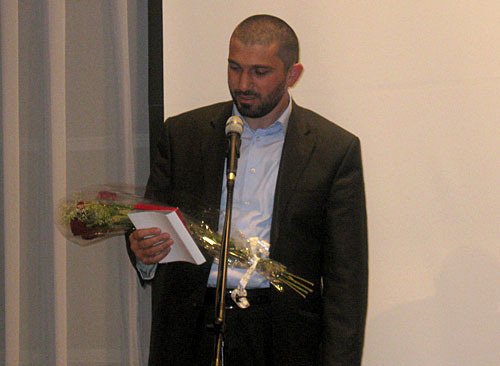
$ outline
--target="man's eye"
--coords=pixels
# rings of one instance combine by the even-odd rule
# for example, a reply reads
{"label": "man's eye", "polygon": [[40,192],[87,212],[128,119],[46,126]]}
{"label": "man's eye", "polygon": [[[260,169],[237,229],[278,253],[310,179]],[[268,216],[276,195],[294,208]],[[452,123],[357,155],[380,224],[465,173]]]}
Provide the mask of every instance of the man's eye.
{"label": "man's eye", "polygon": [[234,71],[238,71],[240,69],[239,66],[231,64],[229,64],[229,68]]}
{"label": "man's eye", "polygon": [[255,72],[255,74],[259,76],[263,76],[267,74],[268,72],[269,74],[269,70],[265,69],[256,69]]}

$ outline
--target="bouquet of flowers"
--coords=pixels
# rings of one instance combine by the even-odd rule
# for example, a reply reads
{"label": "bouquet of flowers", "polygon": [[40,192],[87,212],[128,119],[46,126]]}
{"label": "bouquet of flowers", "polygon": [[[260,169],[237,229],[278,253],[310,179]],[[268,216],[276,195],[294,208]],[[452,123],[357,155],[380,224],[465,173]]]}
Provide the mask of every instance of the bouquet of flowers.
{"label": "bouquet of flowers", "polygon": [[114,236],[122,235],[128,231],[134,229],[128,215],[138,205],[146,201],[132,192],[130,187],[115,185],[98,185],[88,187],[82,190],[75,192],[67,198],[61,200],[56,208],[56,225],[65,238],[74,243],[83,246],[87,246]]}
{"label": "bouquet of flowers", "polygon": [[[143,198],[135,193],[135,189],[129,186],[107,185],[100,185],[90,187],[74,193],[69,197],[61,201],[56,209],[57,225],[60,232],[70,241],[82,246],[86,246],[111,237],[124,234],[135,228],[127,214],[135,211],[154,210],[176,210]],[[268,258],[269,254],[269,244],[258,238],[246,238],[241,234],[231,239],[228,250],[228,262],[229,266],[240,268],[247,268],[246,281],[255,271],[268,279],[273,287],[282,292],[286,286],[292,289],[304,298],[312,291],[313,283],[291,273],[287,271],[286,267],[278,262]],[[204,220],[198,220],[193,217],[182,214],[182,219],[197,245],[202,248],[217,261],[220,251],[222,238],[220,234],[212,230]],[[243,296],[246,283],[244,278],[238,295]]]}

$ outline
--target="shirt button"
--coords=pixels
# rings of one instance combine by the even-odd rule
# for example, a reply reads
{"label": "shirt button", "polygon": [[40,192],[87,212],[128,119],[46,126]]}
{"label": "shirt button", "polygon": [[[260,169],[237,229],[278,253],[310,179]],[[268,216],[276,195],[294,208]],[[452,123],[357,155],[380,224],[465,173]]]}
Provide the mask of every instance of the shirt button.
{"label": "shirt button", "polygon": [[256,169],[254,168],[252,168],[250,169],[251,173],[255,173]]}

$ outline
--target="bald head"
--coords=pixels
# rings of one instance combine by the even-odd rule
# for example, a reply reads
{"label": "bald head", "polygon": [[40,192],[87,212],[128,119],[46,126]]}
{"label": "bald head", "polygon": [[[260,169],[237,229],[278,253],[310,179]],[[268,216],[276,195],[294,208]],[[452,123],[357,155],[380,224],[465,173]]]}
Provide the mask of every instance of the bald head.
{"label": "bald head", "polygon": [[283,63],[286,70],[299,61],[299,46],[297,36],[291,27],[284,21],[276,17],[268,15],[254,15],[242,21],[236,28],[231,36],[231,40],[236,39],[246,45],[252,45],[257,44],[267,46],[278,43],[278,56]]}

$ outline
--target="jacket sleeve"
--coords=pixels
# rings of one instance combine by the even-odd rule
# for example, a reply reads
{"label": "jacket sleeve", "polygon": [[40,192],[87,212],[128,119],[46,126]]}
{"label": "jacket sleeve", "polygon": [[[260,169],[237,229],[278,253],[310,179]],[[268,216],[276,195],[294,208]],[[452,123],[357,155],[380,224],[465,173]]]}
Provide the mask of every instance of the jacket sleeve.
{"label": "jacket sleeve", "polygon": [[[164,124],[152,164],[151,171],[146,188],[145,197],[160,202],[167,202],[167,189],[170,185],[169,175],[169,170],[171,165],[168,126],[168,120]],[[152,266],[147,266],[143,265],[138,267],[136,258],[130,247],[129,236],[133,231],[133,229],[125,234],[126,248],[132,265],[137,272],[141,285],[145,286],[145,283],[153,277],[156,269],[156,265]]]}
{"label": "jacket sleeve", "polygon": [[322,353],[323,365],[360,365],[362,355],[367,306],[368,272],[367,223],[360,143],[358,138],[354,138],[348,147],[332,184],[327,205],[327,216],[326,229],[328,237],[325,245],[322,271],[323,287],[323,348]]}

